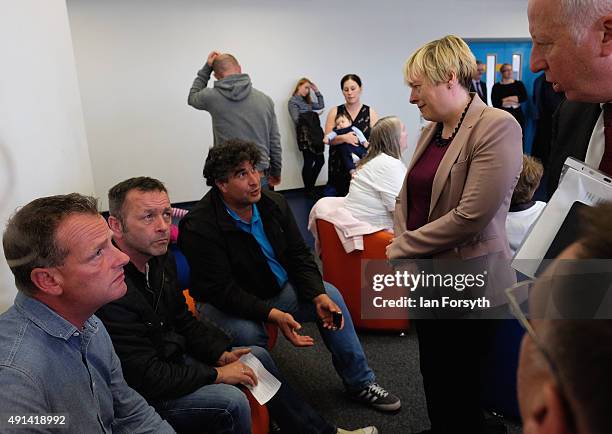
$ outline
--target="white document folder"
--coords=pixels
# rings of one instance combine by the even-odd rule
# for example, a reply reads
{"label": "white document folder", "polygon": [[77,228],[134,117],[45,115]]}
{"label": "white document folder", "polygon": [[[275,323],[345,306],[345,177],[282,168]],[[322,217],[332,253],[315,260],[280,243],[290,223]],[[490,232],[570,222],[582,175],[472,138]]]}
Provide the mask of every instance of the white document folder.
{"label": "white document folder", "polygon": [[518,249],[512,261],[512,268],[531,278],[535,278],[541,263],[545,259],[554,259],[553,257],[549,257],[552,243],[558,241],[558,236],[572,236],[567,234],[560,234],[560,229],[571,230],[578,234],[580,227],[572,227],[574,222],[566,222],[566,218],[572,217],[570,211],[574,212],[578,206],[594,206],[602,202],[612,202],[612,177],[606,174],[588,166],[583,162],[570,157],[565,162],[559,186]]}

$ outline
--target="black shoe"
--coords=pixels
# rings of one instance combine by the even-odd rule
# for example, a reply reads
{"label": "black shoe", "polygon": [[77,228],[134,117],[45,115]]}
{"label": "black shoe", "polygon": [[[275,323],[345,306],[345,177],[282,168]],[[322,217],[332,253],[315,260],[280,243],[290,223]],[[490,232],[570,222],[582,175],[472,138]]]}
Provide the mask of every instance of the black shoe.
{"label": "black shoe", "polygon": [[399,410],[401,406],[401,402],[399,398],[385,390],[385,389],[376,383],[374,383],[369,386],[359,391],[352,394],[351,397],[355,400],[368,405],[380,411],[391,412]]}

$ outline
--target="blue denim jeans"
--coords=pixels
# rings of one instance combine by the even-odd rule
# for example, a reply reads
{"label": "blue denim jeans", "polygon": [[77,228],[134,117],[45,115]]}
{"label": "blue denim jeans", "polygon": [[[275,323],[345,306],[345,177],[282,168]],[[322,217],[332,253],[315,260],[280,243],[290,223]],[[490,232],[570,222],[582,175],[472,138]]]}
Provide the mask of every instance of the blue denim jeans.
{"label": "blue denim jeans", "polygon": [[[244,393],[235,386],[224,384],[210,384],[202,387],[190,394],[177,399],[153,404],[162,417],[168,421],[177,432],[211,432],[223,434],[228,433],[246,434],[251,433],[251,421],[250,406]],[[281,375],[267,350],[259,347],[251,347],[251,353],[257,357],[268,371],[281,381],[281,387],[276,394],[267,404],[271,416],[284,431],[307,434],[328,434],[335,433],[335,427],[329,424],[306,403],[302,401]],[[190,358],[189,363],[200,363]]]}
{"label": "blue denim jeans", "polygon": [[[285,312],[291,313],[298,322],[316,322],[325,345],[331,353],[333,365],[348,391],[353,392],[368,386],[375,381],[375,376],[368,364],[360,342],[355,331],[350,314],[342,296],[336,288],[328,282],[324,282],[325,290],[328,295],[341,309],[344,319],[344,329],[335,331],[323,328],[312,302],[298,300],[296,292],[290,283],[286,284],[277,296],[268,300],[272,306]],[[201,315],[214,322],[233,338],[233,345],[240,346],[256,345],[266,347],[268,337],[263,323],[236,317],[225,313],[211,305],[198,303],[197,307]]]}

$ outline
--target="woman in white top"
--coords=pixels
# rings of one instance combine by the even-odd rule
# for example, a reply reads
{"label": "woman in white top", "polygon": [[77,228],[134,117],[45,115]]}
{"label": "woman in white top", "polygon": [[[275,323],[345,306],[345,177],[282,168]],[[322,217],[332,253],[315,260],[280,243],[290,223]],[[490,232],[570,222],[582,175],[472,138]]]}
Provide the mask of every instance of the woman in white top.
{"label": "woman in white top", "polygon": [[395,208],[395,200],[401,189],[407,168],[400,159],[402,152],[407,148],[407,135],[405,127],[401,121],[396,116],[388,116],[379,120],[373,128],[370,136],[368,154],[360,161],[355,174],[350,183],[349,192],[345,199],[344,206],[356,219],[369,223],[374,226],[382,226],[392,231],[393,225],[393,212]]}
{"label": "woman in white top", "polygon": [[543,165],[535,158],[527,155],[523,155],[523,164],[521,173],[513,194],[505,225],[511,251],[513,255],[520,246],[546,205],[546,203],[533,200],[533,195],[538,188],[543,174]]}

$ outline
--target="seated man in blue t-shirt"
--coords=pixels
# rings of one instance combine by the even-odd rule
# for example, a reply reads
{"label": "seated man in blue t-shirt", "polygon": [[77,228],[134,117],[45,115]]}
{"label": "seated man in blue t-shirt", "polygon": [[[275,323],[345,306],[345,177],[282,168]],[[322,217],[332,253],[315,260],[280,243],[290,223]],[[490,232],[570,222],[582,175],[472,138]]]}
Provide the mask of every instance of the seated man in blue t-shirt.
{"label": "seated man in blue t-shirt", "polygon": [[[309,248],[304,241],[287,202],[281,194],[261,189],[256,165],[261,156],[255,145],[241,140],[231,140],[211,148],[205,164],[204,175],[211,189],[180,222],[179,246],[187,258],[191,269],[191,292],[204,316],[218,324],[232,336],[234,345],[266,345],[267,335],[263,322],[268,321],[276,324],[287,339],[296,346],[309,346],[314,344],[313,338],[299,334],[300,321],[317,321],[321,335],[332,354],[333,363],[348,392],[353,398],[382,411],[397,411],[401,405],[400,400],[378,385],[368,364],[343,298],[337,289],[323,280]],[[333,313],[342,313],[342,321],[335,326]]]}

